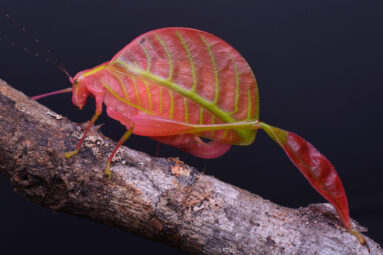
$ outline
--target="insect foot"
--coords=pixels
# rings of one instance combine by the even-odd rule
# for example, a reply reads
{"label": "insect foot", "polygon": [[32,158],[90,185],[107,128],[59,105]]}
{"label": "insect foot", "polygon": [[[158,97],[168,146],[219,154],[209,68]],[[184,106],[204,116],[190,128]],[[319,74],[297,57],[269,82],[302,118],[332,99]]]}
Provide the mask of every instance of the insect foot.
{"label": "insect foot", "polygon": [[71,152],[67,152],[65,153],[65,157],[68,159],[73,156],[77,154],[79,151],[77,148],[76,150],[75,150]]}
{"label": "insect foot", "polygon": [[365,245],[367,245],[367,242],[365,238],[357,231],[353,229],[349,232],[356,237],[360,244]]}
{"label": "insect foot", "polygon": [[104,172],[104,174],[109,178],[107,179],[111,179],[111,173],[110,168],[111,162],[109,161],[108,160],[106,168]]}

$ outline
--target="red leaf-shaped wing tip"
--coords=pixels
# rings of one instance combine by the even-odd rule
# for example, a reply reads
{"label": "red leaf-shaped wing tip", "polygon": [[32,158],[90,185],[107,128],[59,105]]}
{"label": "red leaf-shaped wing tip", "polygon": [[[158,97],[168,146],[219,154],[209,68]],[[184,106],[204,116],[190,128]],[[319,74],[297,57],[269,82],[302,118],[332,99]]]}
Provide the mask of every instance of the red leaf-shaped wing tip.
{"label": "red leaf-shaped wing tip", "polygon": [[351,231],[351,226],[347,198],[341,181],[335,169],[328,159],[324,156],[311,144],[301,137],[293,133],[262,123],[259,124],[271,138],[282,147],[290,159],[306,178],[315,189],[334,206],[345,228],[349,231]]}

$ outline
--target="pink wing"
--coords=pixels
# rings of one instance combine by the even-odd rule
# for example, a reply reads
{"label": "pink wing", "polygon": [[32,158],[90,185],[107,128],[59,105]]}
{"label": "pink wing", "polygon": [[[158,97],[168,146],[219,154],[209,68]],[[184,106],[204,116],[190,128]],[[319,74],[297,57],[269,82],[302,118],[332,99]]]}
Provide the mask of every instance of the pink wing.
{"label": "pink wing", "polygon": [[[146,111],[136,113],[142,115],[152,115],[162,119],[200,125],[209,124],[215,124],[258,119],[258,99],[257,86],[254,75],[244,58],[233,48],[228,44],[214,35],[198,30],[186,28],[163,28],[146,33],[136,38],[116,55],[111,61],[111,65],[115,70],[119,70],[120,86],[112,89]],[[255,139],[255,130],[236,130],[224,131],[220,130],[198,134],[207,138],[229,144],[249,144]],[[177,89],[170,88],[152,80],[145,79],[136,75],[131,75],[125,64],[136,67],[164,81],[169,80]],[[127,93],[124,96],[122,87],[123,85]],[[140,133],[140,129],[135,131]]]}

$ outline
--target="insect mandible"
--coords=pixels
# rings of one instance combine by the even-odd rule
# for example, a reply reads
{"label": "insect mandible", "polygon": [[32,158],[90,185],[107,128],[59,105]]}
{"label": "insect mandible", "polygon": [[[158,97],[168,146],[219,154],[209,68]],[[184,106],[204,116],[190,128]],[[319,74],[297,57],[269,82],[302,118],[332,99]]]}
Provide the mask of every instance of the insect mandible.
{"label": "insect mandible", "polygon": [[[72,100],[74,105],[81,109],[85,104],[89,95],[94,96],[96,103],[95,113],[75,150],[64,155],[68,158],[78,153],[87,133],[100,115],[105,104],[107,114],[128,128],[108,158],[105,173],[110,179],[111,173],[111,162],[118,148],[133,134],[150,137],[159,142],[177,147],[198,157],[205,158],[219,157],[228,151],[231,145],[249,145],[254,141],[258,129],[263,129],[286,153],[289,158],[318,192],[334,206],[342,223],[347,230],[358,238],[361,243],[365,242],[364,238],[351,227],[347,198],[341,181],[335,169],[329,161],[308,142],[296,134],[280,129],[259,121],[259,104],[257,83],[254,74],[245,59],[230,45],[212,34],[194,29],[178,27],[171,27],[150,31],[136,38],[119,52],[109,61],[90,69],[78,73],[73,78],[69,76],[72,88],[33,97],[36,99],[54,94],[72,91]],[[212,141],[205,142],[201,137]]]}

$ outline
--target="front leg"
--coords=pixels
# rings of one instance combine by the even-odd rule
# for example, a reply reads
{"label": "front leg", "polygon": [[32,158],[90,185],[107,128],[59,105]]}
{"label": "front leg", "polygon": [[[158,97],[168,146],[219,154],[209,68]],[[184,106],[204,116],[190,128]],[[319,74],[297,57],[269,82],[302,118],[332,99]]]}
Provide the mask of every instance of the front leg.
{"label": "front leg", "polygon": [[102,107],[103,99],[104,95],[99,93],[95,96],[96,102],[96,108],[95,113],[91,119],[91,120],[80,141],[77,145],[75,150],[74,150],[70,152],[66,152],[65,155],[66,158],[69,158],[77,154],[80,150],[82,144],[85,139],[87,134],[90,130],[90,129],[94,124],[98,118],[102,113]]}
{"label": "front leg", "polygon": [[79,151],[83,142],[84,141],[86,136],[90,129],[98,118],[100,116],[101,112],[99,114],[96,110],[96,112],[93,116],[90,122],[81,139],[79,143],[77,144],[76,149],[70,152],[66,152],[65,155],[66,158],[69,158],[77,154]]}

